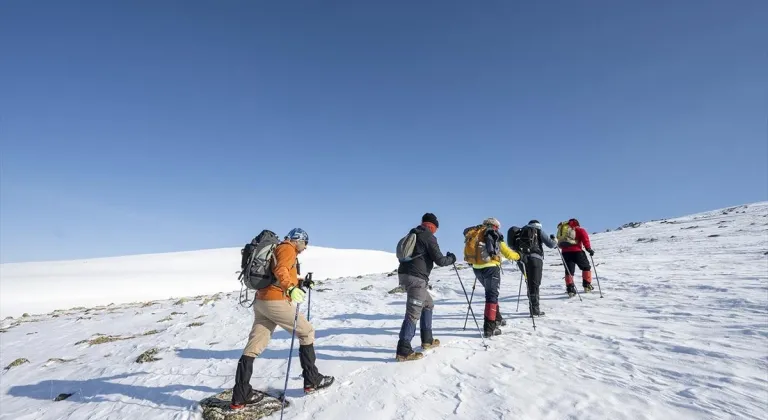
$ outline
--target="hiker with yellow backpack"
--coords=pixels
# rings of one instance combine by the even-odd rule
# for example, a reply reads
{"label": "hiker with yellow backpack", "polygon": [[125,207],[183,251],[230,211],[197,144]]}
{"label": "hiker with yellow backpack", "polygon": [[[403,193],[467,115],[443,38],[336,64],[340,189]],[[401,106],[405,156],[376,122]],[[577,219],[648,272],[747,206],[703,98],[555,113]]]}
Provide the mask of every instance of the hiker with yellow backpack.
{"label": "hiker with yellow backpack", "polygon": [[498,301],[501,276],[501,257],[516,261],[520,261],[520,255],[506,245],[503,239],[503,235],[499,232],[501,225],[497,218],[489,218],[484,220],[482,224],[466,228],[463,233],[465,237],[464,260],[472,266],[476,278],[485,289],[485,305],[483,329],[483,334],[486,338],[502,334],[498,327],[505,325],[498,307]]}
{"label": "hiker with yellow backpack", "polygon": [[582,272],[582,285],[585,292],[589,292],[593,290],[591,282],[591,268],[590,263],[582,247],[582,245],[591,256],[595,254],[591,247],[590,239],[586,230],[581,227],[577,219],[573,218],[565,222],[559,222],[557,230],[557,239],[559,248],[562,250],[562,257],[565,268],[565,275],[566,291],[570,298],[577,294],[574,282],[574,271],[577,265]]}

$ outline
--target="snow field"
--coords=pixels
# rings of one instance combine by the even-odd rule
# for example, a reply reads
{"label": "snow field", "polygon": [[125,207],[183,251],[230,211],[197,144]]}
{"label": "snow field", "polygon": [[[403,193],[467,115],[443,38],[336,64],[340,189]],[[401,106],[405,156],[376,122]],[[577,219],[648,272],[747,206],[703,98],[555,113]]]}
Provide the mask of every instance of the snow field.
{"label": "snow field", "polygon": [[[555,250],[547,250],[541,295],[541,308],[547,315],[536,319],[537,331],[532,329],[524,286],[519,311],[515,312],[520,274],[511,262],[503,267],[500,309],[508,322],[502,335],[486,341],[491,347],[484,349],[472,317],[462,331],[467,305],[453,267],[433,270],[434,332],[442,347],[428,352],[422,361],[394,363],[394,351],[405,308],[405,295],[386,293],[397,285],[397,276],[370,274],[323,281],[312,294],[311,321],[316,329],[317,366],[322,373],[337,376],[335,387],[311,396],[303,396],[298,358],[294,347],[288,393],[294,404],[285,416],[291,419],[379,418],[383,419],[765,419],[768,412],[768,202],[755,204],[662,221],[592,236],[596,267],[604,298],[597,291],[570,299],[564,294],[563,269]],[[22,357],[30,361],[4,371],[0,385],[0,419],[88,419],[93,418],[200,419],[199,399],[232,386],[236,366],[252,322],[250,310],[237,306],[237,292],[204,296],[184,302],[173,300],[108,306],[2,321],[0,361],[3,367]],[[252,384],[259,389],[283,389],[291,335],[278,328],[265,352],[255,362]],[[101,344],[74,344],[97,333],[127,338]],[[482,325],[483,287],[477,284],[472,308]],[[143,351],[158,347],[158,362],[135,363]],[[460,265],[458,272],[468,293],[472,290],[473,272]],[[59,393],[75,393],[63,402],[52,401]],[[59,363],[49,358],[74,359]],[[419,345],[418,331],[412,344]]]}

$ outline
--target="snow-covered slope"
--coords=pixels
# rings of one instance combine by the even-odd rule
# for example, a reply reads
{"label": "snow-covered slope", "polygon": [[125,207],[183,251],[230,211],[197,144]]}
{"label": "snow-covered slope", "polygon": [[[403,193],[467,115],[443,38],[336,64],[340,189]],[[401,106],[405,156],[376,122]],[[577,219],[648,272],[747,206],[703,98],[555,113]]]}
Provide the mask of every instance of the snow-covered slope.
{"label": "snow-covered slope", "polygon": [[[240,268],[240,248],[226,248],[186,252],[142,255],[84,260],[7,264],[0,265],[0,317],[17,316],[27,313],[44,313],[59,309],[122,303],[233,291],[240,288],[237,272]],[[313,279],[323,279],[386,272],[397,267],[397,259],[393,253],[379,251],[329,248],[310,246],[300,256],[302,274],[313,272]]]}
{"label": "snow-covered slope", "polygon": [[[316,328],[319,371],[338,377],[336,387],[311,396],[303,396],[295,348],[287,396],[294,402],[285,415],[293,419],[768,419],[768,203],[757,204],[658,222],[592,236],[603,299],[595,292],[570,299],[565,294],[558,254],[548,250],[541,294],[545,316],[537,319],[535,332],[526,311],[525,285],[519,311],[515,312],[520,274],[511,264],[505,266],[501,292],[501,309],[510,322],[485,350],[471,316],[465,331],[466,301],[456,273],[449,267],[433,271],[434,330],[444,345],[417,362],[394,363],[394,351],[404,311],[404,295],[386,293],[397,285],[397,277],[378,274],[323,281],[312,294],[311,320]],[[236,293],[181,302],[171,300],[73,311],[2,321],[8,330],[0,335],[0,361],[4,367],[20,357],[30,360],[4,372],[0,386],[0,419],[200,419],[199,399],[232,386],[236,365],[251,324],[250,310],[238,307]],[[282,389],[291,335],[278,328],[267,350],[256,361],[252,384],[259,388]],[[142,353],[156,346],[160,360],[141,364],[134,361]],[[125,339],[99,344],[75,343],[99,337],[96,333]],[[469,294],[472,287],[472,271],[461,267],[458,272]],[[482,316],[482,287],[477,285],[473,312]],[[52,401],[61,393],[75,394],[63,401]]]}

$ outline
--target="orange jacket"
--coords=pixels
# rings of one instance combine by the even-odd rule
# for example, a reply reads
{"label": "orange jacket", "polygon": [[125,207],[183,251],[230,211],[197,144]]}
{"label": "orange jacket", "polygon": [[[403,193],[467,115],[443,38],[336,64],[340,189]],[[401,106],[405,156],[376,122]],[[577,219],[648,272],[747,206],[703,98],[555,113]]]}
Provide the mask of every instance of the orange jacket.
{"label": "orange jacket", "polygon": [[271,285],[256,292],[256,299],[265,300],[291,300],[286,292],[290,287],[298,285],[297,256],[297,250],[295,246],[288,241],[283,241],[274,248],[275,262],[272,271],[277,280],[277,285]]}

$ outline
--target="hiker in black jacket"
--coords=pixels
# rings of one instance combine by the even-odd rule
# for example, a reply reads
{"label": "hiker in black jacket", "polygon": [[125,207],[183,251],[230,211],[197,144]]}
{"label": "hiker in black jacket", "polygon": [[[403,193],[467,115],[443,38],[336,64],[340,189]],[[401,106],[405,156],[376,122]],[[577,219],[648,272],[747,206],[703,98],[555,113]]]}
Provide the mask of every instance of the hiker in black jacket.
{"label": "hiker in black jacket", "polygon": [[401,328],[396,353],[396,361],[403,361],[416,360],[423,357],[422,353],[412,351],[411,340],[415,335],[416,325],[420,323],[420,334],[423,349],[428,349],[439,345],[439,340],[432,337],[432,314],[434,306],[432,299],[428,291],[429,276],[435,264],[439,266],[447,266],[456,262],[456,256],[449,252],[443,256],[434,233],[438,230],[439,224],[435,214],[427,213],[422,216],[422,224],[411,230],[417,234],[413,253],[416,257],[409,261],[400,263],[398,270],[399,284],[407,291],[406,313]]}
{"label": "hiker in black jacket", "polygon": [[[539,316],[546,314],[540,311],[539,302],[539,290],[542,278],[544,253],[543,252],[542,244],[546,245],[550,250],[558,246],[553,234],[548,236],[543,230],[538,220],[531,220],[527,225],[520,229],[521,233],[524,230],[533,230],[533,239],[529,252],[519,251],[523,257],[521,259],[525,265],[526,278],[526,282],[529,293],[530,309],[531,314]],[[520,244],[515,245],[520,247]]]}

